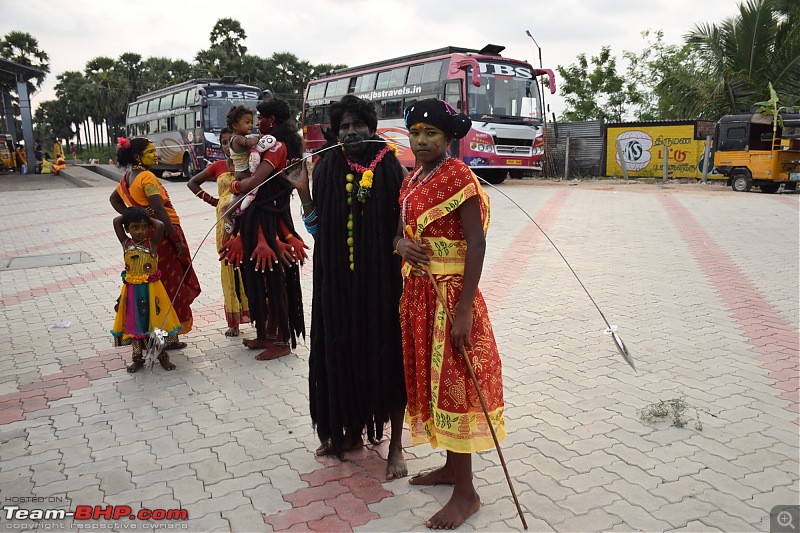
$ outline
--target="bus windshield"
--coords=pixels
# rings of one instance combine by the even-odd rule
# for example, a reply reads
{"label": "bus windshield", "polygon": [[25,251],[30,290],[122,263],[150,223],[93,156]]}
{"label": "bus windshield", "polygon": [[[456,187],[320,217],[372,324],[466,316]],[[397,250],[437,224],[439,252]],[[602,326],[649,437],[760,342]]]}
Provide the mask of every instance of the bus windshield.
{"label": "bus windshield", "polygon": [[204,114],[206,129],[217,132],[226,126],[226,120],[227,114],[232,106],[242,104],[252,109],[254,116],[254,126],[256,123],[257,114],[256,107],[258,100],[252,99],[208,98],[208,107],[204,109]]}
{"label": "bus windshield", "polygon": [[[467,82],[467,107],[470,118],[477,121],[489,119],[510,124],[540,124],[542,120],[540,105],[540,94],[538,85],[531,68],[507,63],[485,63],[481,62],[481,87],[476,87],[471,83]],[[471,80],[471,74],[468,70],[466,79]]]}

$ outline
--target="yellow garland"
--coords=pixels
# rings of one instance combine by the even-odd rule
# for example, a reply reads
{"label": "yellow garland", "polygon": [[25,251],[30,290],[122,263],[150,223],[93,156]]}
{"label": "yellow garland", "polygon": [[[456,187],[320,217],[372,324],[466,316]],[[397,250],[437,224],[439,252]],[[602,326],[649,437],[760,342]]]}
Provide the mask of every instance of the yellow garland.
{"label": "yellow garland", "polygon": [[359,182],[359,186],[363,188],[367,188],[367,189],[372,187],[373,179],[373,175],[374,175],[373,171],[368,169],[364,172],[360,181]]}
{"label": "yellow garland", "polygon": [[149,274],[136,275],[130,274],[126,274],[125,281],[129,284],[137,285],[140,284],[148,283]]}

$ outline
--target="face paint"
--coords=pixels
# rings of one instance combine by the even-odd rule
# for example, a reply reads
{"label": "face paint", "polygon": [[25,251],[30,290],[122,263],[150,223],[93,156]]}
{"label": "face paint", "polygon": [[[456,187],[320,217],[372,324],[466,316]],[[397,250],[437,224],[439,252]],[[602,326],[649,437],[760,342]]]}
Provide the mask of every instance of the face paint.
{"label": "face paint", "polygon": [[424,166],[433,166],[445,155],[450,142],[450,139],[440,130],[434,126],[423,123],[417,123],[409,128],[409,139],[411,148],[418,161]]}
{"label": "face paint", "polygon": [[157,158],[155,145],[151,141],[144,150],[141,156],[141,162],[142,166],[149,167],[155,165]]}
{"label": "face paint", "polygon": [[342,117],[339,128],[338,135],[339,141],[343,143],[345,149],[349,155],[357,155],[363,152],[366,146],[361,141],[367,140],[374,134],[360,117],[352,113],[345,112]]}

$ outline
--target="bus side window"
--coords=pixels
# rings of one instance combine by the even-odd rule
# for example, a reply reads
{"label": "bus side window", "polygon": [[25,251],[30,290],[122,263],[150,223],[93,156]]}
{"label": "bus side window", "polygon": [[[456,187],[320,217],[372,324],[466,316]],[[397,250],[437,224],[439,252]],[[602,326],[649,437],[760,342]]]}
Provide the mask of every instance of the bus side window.
{"label": "bus side window", "polygon": [[450,81],[445,84],[445,101],[455,109],[459,111],[463,111],[463,105],[461,97],[461,84],[460,80],[453,80],[455,81]]}
{"label": "bus side window", "polygon": [[390,100],[382,101],[381,108],[381,118],[394,118],[401,117],[403,112],[402,103],[402,99],[394,99]]}
{"label": "bus side window", "polygon": [[174,108],[184,107],[186,104],[186,98],[187,94],[186,91],[181,91],[174,96],[173,105]]}
{"label": "bus side window", "polygon": [[417,84],[421,83],[424,65],[414,65],[409,68],[407,80],[407,84]]}

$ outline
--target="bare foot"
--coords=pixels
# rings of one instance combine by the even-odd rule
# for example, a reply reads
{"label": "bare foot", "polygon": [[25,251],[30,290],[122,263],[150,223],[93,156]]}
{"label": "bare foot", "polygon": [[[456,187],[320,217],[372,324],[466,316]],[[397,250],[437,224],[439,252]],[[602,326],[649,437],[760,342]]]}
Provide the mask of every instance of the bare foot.
{"label": "bare foot", "polygon": [[269,360],[273,360],[291,353],[291,349],[290,346],[273,345],[268,348],[256,356],[255,359],[261,361]]}
{"label": "bare foot", "polygon": [[225,333],[226,338],[227,337],[235,337],[239,336],[239,331],[238,327],[230,327]]}
{"label": "bare foot", "polygon": [[270,340],[266,339],[261,339],[255,338],[257,339],[243,339],[241,343],[250,349],[258,349],[262,350],[267,349],[272,345]]}
{"label": "bare foot", "polygon": [[407,466],[402,449],[403,448],[398,448],[390,447],[387,461],[386,476],[387,481],[407,476],[408,472]]}
{"label": "bare foot", "polygon": [[409,483],[413,485],[422,485],[455,484],[455,475],[448,463],[437,469],[428,472],[417,474],[409,479]]}
{"label": "bare foot", "polygon": [[133,360],[132,364],[127,367],[127,372],[130,373],[134,373],[136,372],[144,366],[144,361],[142,360]]}
{"label": "bare foot", "polygon": [[164,370],[170,371],[175,369],[177,367],[172,363],[170,362],[168,357],[162,357],[164,358],[159,358],[159,362],[161,366]]}
{"label": "bare foot", "polygon": [[[363,440],[360,435],[356,438],[352,438],[346,435],[345,436],[345,442],[343,452],[349,452],[364,447]],[[324,456],[337,455],[332,445],[327,443],[319,446],[315,452],[315,456]]]}
{"label": "bare foot", "polygon": [[426,526],[431,529],[454,529],[458,527],[470,516],[479,510],[481,503],[478,494],[474,491],[470,494],[465,495],[457,494],[455,490],[447,504],[426,522]]}

